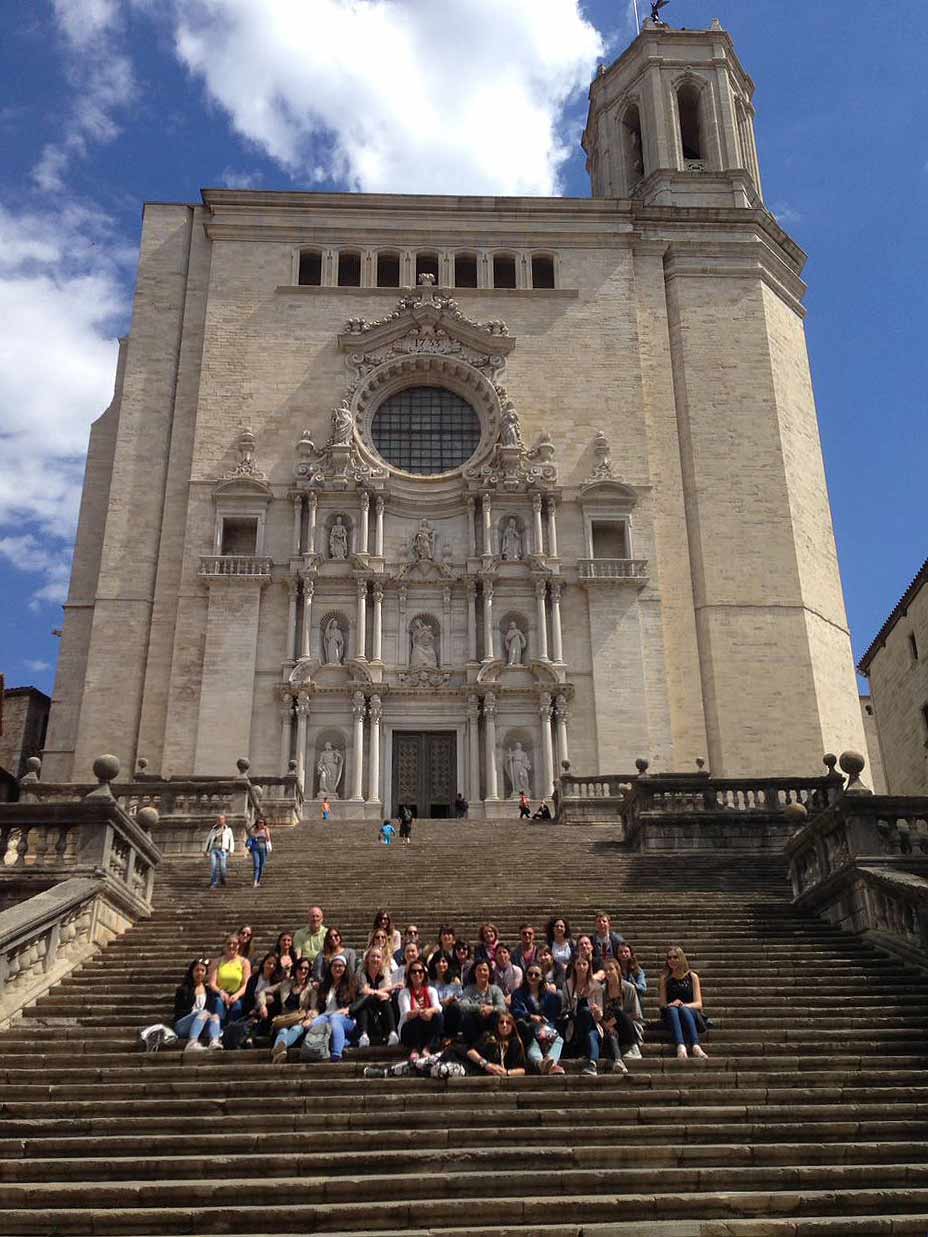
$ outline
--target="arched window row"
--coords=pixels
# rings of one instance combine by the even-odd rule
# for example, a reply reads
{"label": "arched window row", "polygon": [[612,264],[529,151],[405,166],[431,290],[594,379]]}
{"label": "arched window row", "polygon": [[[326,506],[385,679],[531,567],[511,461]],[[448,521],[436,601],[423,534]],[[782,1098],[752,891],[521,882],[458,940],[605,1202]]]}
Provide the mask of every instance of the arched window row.
{"label": "arched window row", "polygon": [[557,257],[548,252],[497,250],[434,250],[408,251],[393,250],[323,249],[306,247],[297,252],[295,264],[296,283],[303,286],[400,288],[417,285],[422,275],[432,275],[436,285],[445,288],[518,289],[552,289],[557,287]]}

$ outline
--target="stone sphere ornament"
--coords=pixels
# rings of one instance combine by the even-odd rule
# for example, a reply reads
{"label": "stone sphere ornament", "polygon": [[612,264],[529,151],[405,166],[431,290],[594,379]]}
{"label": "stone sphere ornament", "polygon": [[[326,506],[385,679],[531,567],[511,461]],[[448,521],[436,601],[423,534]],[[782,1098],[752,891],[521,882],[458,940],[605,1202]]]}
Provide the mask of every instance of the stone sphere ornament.
{"label": "stone sphere ornament", "polygon": [[146,832],[151,833],[157,825],[159,821],[159,812],[153,807],[147,806],[140,809],[136,814],[135,818],[137,822]]}
{"label": "stone sphere ornament", "polygon": [[246,777],[250,768],[250,761],[242,756],[235,763],[241,777]]}
{"label": "stone sphere ornament", "polygon": [[114,781],[120,772],[121,764],[117,756],[110,754],[104,754],[97,757],[93,763],[93,771],[99,783],[108,783]]}
{"label": "stone sphere ornament", "polygon": [[783,808],[783,813],[788,819],[800,822],[808,818],[808,811],[805,805],[800,802],[790,802]]}
{"label": "stone sphere ornament", "polygon": [[649,766],[649,761],[643,758],[637,758],[635,761],[635,765],[639,775],[645,775]]}
{"label": "stone sphere ornament", "polygon": [[846,774],[848,779],[845,789],[845,793],[871,793],[860,780],[860,775],[864,768],[866,763],[862,754],[852,749],[841,753],[838,763],[842,771]]}

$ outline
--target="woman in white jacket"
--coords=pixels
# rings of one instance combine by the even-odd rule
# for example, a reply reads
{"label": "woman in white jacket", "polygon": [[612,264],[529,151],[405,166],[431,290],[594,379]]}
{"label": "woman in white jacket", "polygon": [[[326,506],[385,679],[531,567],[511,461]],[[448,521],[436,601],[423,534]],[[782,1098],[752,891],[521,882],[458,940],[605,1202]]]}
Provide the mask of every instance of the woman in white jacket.
{"label": "woman in white jacket", "polygon": [[410,1050],[409,1061],[416,1061],[423,1050],[435,1051],[439,1048],[444,1028],[444,1021],[440,1002],[435,988],[428,984],[425,964],[417,958],[406,969],[406,981],[398,996],[400,1017],[398,1026],[401,1043]]}

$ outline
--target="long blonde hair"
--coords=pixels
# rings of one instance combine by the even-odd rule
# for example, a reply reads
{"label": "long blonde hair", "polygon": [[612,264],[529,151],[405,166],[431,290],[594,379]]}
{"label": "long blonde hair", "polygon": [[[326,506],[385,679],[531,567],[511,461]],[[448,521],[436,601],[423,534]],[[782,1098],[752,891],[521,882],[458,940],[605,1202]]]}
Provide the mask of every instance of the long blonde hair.
{"label": "long blonde hair", "polygon": [[[667,950],[667,954],[672,950],[679,952],[683,975],[685,976],[691,970],[685,953],[681,945],[675,944],[671,944]],[[665,959],[664,975],[668,976],[672,975],[673,969]]]}

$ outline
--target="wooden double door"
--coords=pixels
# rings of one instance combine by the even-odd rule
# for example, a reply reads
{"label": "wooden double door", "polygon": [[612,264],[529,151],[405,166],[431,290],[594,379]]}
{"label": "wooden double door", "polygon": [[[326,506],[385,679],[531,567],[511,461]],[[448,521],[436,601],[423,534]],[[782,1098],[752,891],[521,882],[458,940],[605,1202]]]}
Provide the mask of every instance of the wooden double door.
{"label": "wooden double door", "polygon": [[450,817],[457,790],[457,737],[454,731],[395,731],[393,735],[392,760],[392,814],[396,815],[399,803],[404,802],[410,805],[418,817],[446,818]]}

